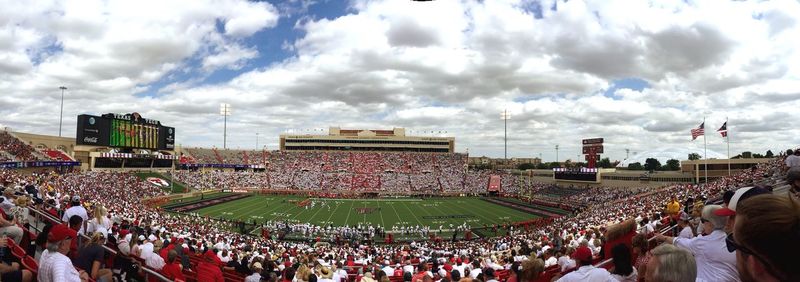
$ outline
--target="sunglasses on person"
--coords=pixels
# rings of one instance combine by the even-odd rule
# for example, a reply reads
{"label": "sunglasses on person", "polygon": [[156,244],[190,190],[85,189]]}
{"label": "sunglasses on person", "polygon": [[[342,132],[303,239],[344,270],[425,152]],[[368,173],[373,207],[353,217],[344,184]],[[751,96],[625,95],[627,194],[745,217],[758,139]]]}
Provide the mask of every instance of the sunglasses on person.
{"label": "sunglasses on person", "polygon": [[702,218],[700,219],[701,223],[705,223],[709,222],[709,220]]}
{"label": "sunglasses on person", "polygon": [[769,262],[762,257],[751,250],[740,244],[735,241],[733,233],[728,234],[725,240],[727,249],[730,253],[738,250],[745,254],[753,256],[764,264],[769,272],[777,277],[781,277],[780,276],[779,272],[775,271],[773,267]]}

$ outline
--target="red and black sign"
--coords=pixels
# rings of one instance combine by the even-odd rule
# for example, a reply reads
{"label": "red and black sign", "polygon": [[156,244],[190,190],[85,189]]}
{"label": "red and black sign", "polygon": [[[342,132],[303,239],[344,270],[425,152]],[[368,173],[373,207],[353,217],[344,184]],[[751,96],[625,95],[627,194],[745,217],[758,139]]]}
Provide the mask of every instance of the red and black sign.
{"label": "red and black sign", "polygon": [[582,142],[583,145],[592,144],[600,144],[604,143],[604,139],[602,138],[591,138],[589,139],[583,139]]}

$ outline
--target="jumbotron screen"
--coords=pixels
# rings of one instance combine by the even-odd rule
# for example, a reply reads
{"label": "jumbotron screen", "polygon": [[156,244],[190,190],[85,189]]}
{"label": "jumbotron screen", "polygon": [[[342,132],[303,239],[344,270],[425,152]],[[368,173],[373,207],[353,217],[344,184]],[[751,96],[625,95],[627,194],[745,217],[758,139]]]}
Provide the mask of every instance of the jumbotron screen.
{"label": "jumbotron screen", "polygon": [[85,145],[158,150],[174,150],[175,129],[171,127],[162,126],[159,121],[143,118],[137,113],[131,114],[106,114],[101,116],[83,115],[78,115],[78,124],[76,138],[76,144],[81,145]]}

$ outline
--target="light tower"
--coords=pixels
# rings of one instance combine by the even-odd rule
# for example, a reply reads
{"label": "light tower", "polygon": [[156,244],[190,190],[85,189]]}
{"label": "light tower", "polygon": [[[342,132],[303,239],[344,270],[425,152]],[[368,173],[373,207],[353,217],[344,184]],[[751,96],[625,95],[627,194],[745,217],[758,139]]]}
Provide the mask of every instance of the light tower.
{"label": "light tower", "polygon": [[224,118],[223,144],[223,148],[226,149],[227,133],[227,116],[231,116],[231,105],[226,103],[221,103],[220,106],[220,113]]}

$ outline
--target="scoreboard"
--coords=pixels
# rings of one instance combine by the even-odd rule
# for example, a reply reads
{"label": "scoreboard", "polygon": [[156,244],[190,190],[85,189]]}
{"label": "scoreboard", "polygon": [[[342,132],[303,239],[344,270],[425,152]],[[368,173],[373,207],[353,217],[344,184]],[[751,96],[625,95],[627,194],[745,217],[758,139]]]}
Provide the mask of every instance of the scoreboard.
{"label": "scoreboard", "polygon": [[162,126],[159,121],[143,118],[137,113],[130,114],[106,114],[101,116],[83,115],[78,115],[78,124],[76,138],[76,144],[80,145],[103,146],[121,148],[129,148],[159,150],[174,150],[175,130],[173,127]]}

